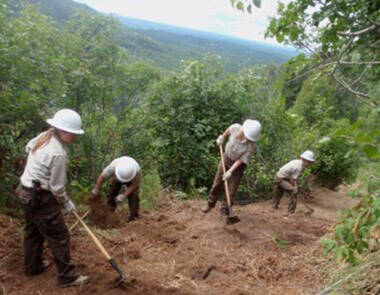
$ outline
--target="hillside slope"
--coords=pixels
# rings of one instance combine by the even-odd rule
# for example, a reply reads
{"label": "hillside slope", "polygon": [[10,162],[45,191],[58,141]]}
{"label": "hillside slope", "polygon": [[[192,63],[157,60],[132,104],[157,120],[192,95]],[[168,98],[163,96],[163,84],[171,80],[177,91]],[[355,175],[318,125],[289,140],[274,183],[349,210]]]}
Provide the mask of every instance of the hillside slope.
{"label": "hillside slope", "polygon": [[[124,207],[117,212],[114,228],[105,230],[99,227],[101,219],[98,219],[98,226],[91,226],[104,245],[132,280],[127,289],[110,289],[111,283],[117,276],[91,241],[81,227],[76,228],[72,236],[72,257],[79,271],[90,274],[92,278],[91,284],[80,288],[60,289],[56,284],[56,270],[52,266],[44,273],[35,277],[27,277],[23,276],[22,257],[22,231],[19,220],[6,216],[0,216],[0,281],[2,290],[7,294],[148,294],[263,294],[314,294],[324,280],[322,268],[323,262],[319,240],[337,220],[337,210],[350,207],[355,203],[352,199],[341,194],[324,189],[317,189],[313,195],[313,200],[308,204],[316,210],[311,217],[305,215],[306,208],[301,203],[296,214],[287,220],[281,216],[286,210],[288,200],[284,199],[279,211],[272,210],[269,202],[262,202],[244,206],[237,206],[235,213],[241,218],[241,222],[232,226],[226,226],[219,219],[217,209],[204,216],[200,211],[201,201],[179,201],[174,197],[166,196],[161,199],[154,210],[144,212],[139,220],[128,224],[124,222],[126,214]],[[87,222],[94,221],[97,216],[93,215]],[[73,224],[74,220],[70,217],[66,223]],[[46,251],[45,256],[52,260],[50,253]]]}
{"label": "hillside slope", "polygon": [[[115,37],[119,44],[125,48],[132,55],[136,58],[143,60],[148,60],[167,70],[175,69],[183,59],[199,59],[204,57],[204,55],[209,53],[219,56],[224,63],[227,70],[235,72],[246,66],[250,66],[256,64],[280,64],[285,62],[291,57],[297,54],[295,51],[257,42],[252,42],[244,40],[220,35],[161,24],[119,16],[114,16],[115,20],[120,21],[120,28]],[[52,17],[56,22],[59,27],[72,18],[77,11],[84,11],[91,14],[97,14],[99,13],[85,5],[69,0],[30,0],[30,2],[38,6],[42,13]]]}

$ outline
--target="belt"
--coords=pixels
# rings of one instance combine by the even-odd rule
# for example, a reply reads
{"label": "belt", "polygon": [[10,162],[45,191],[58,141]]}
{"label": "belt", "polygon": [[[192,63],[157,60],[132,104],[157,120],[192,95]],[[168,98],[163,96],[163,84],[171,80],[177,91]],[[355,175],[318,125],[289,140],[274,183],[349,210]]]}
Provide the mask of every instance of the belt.
{"label": "belt", "polygon": [[33,188],[27,187],[23,185],[21,185],[21,186],[23,190],[32,192],[33,190]]}
{"label": "belt", "polygon": [[[22,189],[29,192],[33,192],[34,189],[23,185],[21,185]],[[41,192],[45,193],[47,192],[49,193],[50,191],[43,189],[41,189]]]}

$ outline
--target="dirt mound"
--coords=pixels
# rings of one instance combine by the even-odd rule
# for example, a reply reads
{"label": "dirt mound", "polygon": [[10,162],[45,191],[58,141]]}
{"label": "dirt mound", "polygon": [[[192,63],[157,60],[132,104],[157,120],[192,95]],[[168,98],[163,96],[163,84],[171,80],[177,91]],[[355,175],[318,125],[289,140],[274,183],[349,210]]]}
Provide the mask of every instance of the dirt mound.
{"label": "dirt mound", "polygon": [[[311,216],[306,215],[307,209],[300,201],[296,214],[287,219],[281,215],[286,212],[288,200],[283,198],[280,210],[273,210],[269,201],[243,206],[236,206],[235,214],[240,217],[241,222],[235,225],[227,226],[220,220],[219,213],[216,209],[205,215],[200,211],[203,201],[190,201],[182,202],[170,196],[163,198],[155,210],[143,213],[141,218],[127,224],[125,209],[120,207],[115,214],[109,214],[103,203],[92,204],[93,215],[88,220],[95,234],[132,281],[125,289],[111,289],[111,285],[117,275],[80,226],[75,231],[71,238],[72,258],[79,272],[91,275],[91,283],[81,288],[60,289],[56,284],[56,269],[52,266],[43,274],[33,277],[24,277],[22,265],[22,231],[20,222],[13,218],[0,216],[0,289],[6,294],[135,294],[216,294],[313,294],[324,279],[321,270],[321,250],[318,240],[336,221],[336,210],[355,204],[351,199],[340,194],[326,190],[317,190],[308,204],[315,210]],[[109,216],[115,217],[119,223],[113,224]],[[70,225],[75,221],[71,216],[66,223]],[[45,250],[44,256],[52,260],[49,252]],[[109,222],[112,228],[106,229]]]}
{"label": "dirt mound", "polygon": [[91,223],[101,228],[105,229],[109,229],[119,227],[123,225],[127,216],[121,216],[120,212],[111,212],[105,204],[101,198],[96,198],[90,197],[86,200],[91,210],[88,219]]}

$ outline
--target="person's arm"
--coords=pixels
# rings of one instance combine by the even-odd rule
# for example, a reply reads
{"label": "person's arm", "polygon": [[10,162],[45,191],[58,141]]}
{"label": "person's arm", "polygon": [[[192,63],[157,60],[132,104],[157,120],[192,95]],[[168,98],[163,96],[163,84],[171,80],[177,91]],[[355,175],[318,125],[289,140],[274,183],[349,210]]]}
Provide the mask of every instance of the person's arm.
{"label": "person's arm", "polygon": [[102,187],[102,185],[104,181],[104,177],[103,173],[100,173],[100,174],[97,180],[95,188],[91,191],[91,194],[96,197],[98,197]]}
{"label": "person's arm", "polygon": [[66,161],[67,161],[66,156],[62,155],[56,155],[52,160],[51,169],[50,174],[49,189],[56,199],[62,207],[69,199],[67,195],[65,185],[66,187],[66,168],[67,170]]}
{"label": "person's arm", "polygon": [[229,172],[230,170],[232,174],[240,165],[244,163],[241,159],[237,159],[239,160],[236,160],[232,166],[230,167]]}
{"label": "person's arm", "polygon": [[234,162],[234,163],[226,173],[223,178],[223,180],[224,180],[228,179],[227,180],[231,177],[233,173],[240,165],[244,163],[241,159],[239,159]]}
{"label": "person's arm", "polygon": [[139,188],[140,182],[139,178],[135,178],[132,182],[131,185],[127,187],[123,194],[121,194],[116,197],[116,201],[118,202],[122,202],[126,199],[131,195]]}
{"label": "person's arm", "polygon": [[226,129],[223,134],[219,135],[219,136],[216,141],[218,145],[223,145],[223,144],[225,140],[230,134],[230,127]]}
{"label": "person's arm", "polygon": [[127,187],[124,193],[124,197],[127,198],[136,191],[139,187],[139,182],[137,181],[133,181],[131,185]]}

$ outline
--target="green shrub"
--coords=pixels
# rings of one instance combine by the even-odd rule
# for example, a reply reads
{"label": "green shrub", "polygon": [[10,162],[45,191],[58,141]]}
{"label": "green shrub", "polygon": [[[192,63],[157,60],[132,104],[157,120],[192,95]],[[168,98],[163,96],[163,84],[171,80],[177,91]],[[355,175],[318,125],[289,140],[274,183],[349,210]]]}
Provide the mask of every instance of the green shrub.
{"label": "green shrub", "polygon": [[158,174],[156,169],[151,169],[153,170],[143,172],[142,182],[141,183],[140,194],[141,206],[148,209],[153,208],[155,204],[156,199],[161,195],[162,191],[162,187],[159,175]]}
{"label": "green shrub", "polygon": [[380,224],[380,198],[366,196],[361,201],[360,205],[348,211],[344,214],[341,217],[338,224],[335,229],[334,235],[331,239],[326,238],[321,241],[325,251],[325,254],[332,253],[334,258],[335,259],[355,264],[361,260],[359,255],[363,255],[368,250],[368,240],[371,227],[376,224]]}
{"label": "green shrub", "polygon": [[323,139],[316,145],[314,150],[316,154],[316,161],[311,168],[312,173],[316,174],[319,181],[322,185],[332,189],[344,182],[350,182],[355,179],[360,160],[356,153],[352,152],[352,145],[346,138],[340,137],[342,138]]}

